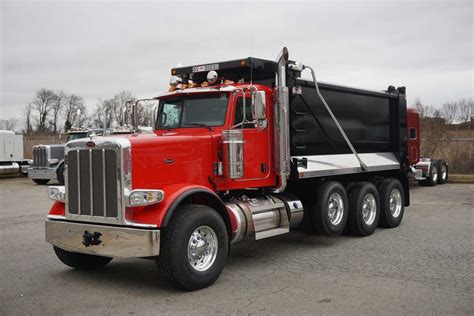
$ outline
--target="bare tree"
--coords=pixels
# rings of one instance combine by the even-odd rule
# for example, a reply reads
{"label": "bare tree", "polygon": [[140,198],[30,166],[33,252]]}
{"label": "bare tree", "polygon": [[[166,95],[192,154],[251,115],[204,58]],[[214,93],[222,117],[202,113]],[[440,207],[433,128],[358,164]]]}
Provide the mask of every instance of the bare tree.
{"label": "bare tree", "polygon": [[64,128],[66,132],[67,131],[73,126],[77,116],[78,110],[78,108],[81,112],[85,110],[85,107],[83,98],[79,96],[74,94],[70,94],[65,97],[64,102],[64,114],[65,124]]}
{"label": "bare tree", "polygon": [[469,122],[470,121],[472,116],[474,116],[474,99],[471,98],[467,99],[463,98],[465,99],[460,99],[458,102],[458,118],[465,123]]}
{"label": "bare tree", "polygon": [[0,129],[13,131],[17,126],[18,124],[18,119],[14,118],[10,118],[6,119],[0,119]]}
{"label": "bare tree", "polygon": [[441,112],[433,106],[427,105],[422,104],[420,98],[416,98],[415,101],[415,107],[421,118],[435,117],[436,118],[441,117]]}
{"label": "bare tree", "polygon": [[51,108],[52,115],[51,124],[53,128],[53,132],[56,134],[58,131],[58,120],[60,112],[64,106],[64,102],[66,98],[66,94],[62,91],[60,91],[55,94],[55,97],[52,103]]}
{"label": "bare tree", "polygon": [[131,92],[129,91],[120,91],[108,102],[111,102],[107,105],[109,106],[110,110],[112,110],[116,121],[119,126],[124,126],[126,122],[126,114],[125,110],[127,105],[127,102],[135,100],[135,98]]}
{"label": "bare tree", "polygon": [[24,133],[29,134],[31,134],[33,130],[32,123],[32,113],[33,107],[31,103],[28,103],[23,109],[23,114],[25,121],[25,126]]}
{"label": "bare tree", "polygon": [[34,107],[38,112],[39,118],[38,116],[38,120],[37,131],[43,132],[47,130],[46,124],[49,113],[56,95],[52,90],[46,89],[41,89],[36,92],[35,98],[32,103]]}
{"label": "bare tree", "polygon": [[458,103],[455,101],[450,101],[445,103],[444,103],[442,107],[442,116],[444,119],[446,124],[452,124],[457,116],[458,108]]}

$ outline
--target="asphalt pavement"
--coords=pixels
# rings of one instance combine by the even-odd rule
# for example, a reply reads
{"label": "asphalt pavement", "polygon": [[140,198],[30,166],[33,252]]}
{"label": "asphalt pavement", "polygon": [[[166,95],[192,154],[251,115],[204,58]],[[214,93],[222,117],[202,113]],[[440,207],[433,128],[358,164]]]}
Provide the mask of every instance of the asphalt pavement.
{"label": "asphalt pavement", "polygon": [[434,187],[412,187],[412,205],[407,209],[401,226],[394,229],[378,229],[374,235],[363,238],[350,236],[330,237],[307,235],[298,231],[272,238],[233,246],[225,270],[215,284],[209,288],[193,292],[180,291],[161,280],[152,260],[134,259],[113,260],[105,269],[94,271],[75,271],[62,264],[55,256],[51,246],[44,242],[44,218],[51,204],[46,195],[46,186],[37,186],[26,178],[0,179],[0,315],[55,315],[68,314],[95,315],[118,314],[122,315],[179,314],[279,314],[283,315],[334,314],[474,314],[473,230],[474,184],[447,184]]}

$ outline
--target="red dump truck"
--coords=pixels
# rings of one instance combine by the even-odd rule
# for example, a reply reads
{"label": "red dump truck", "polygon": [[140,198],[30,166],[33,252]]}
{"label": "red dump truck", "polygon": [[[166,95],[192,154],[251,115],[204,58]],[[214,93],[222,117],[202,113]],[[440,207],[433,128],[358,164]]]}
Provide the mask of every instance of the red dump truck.
{"label": "red dump truck", "polygon": [[419,113],[414,109],[408,109],[407,116],[408,132],[407,139],[408,153],[411,170],[413,176],[421,186],[434,186],[438,184],[445,184],[448,180],[448,176],[449,166],[447,162],[440,159],[429,158],[420,156],[421,151],[420,148],[420,120]]}
{"label": "red dump truck", "polygon": [[[90,269],[105,266],[114,258],[150,258],[155,259],[162,276],[182,288],[192,290],[209,286],[217,279],[223,270],[231,246],[243,240],[257,240],[287,233],[294,227],[335,237],[346,230],[355,235],[369,236],[380,226],[391,228],[401,225],[405,207],[410,205],[408,178],[410,166],[407,150],[407,111],[404,87],[373,91],[317,82],[313,68],[289,59],[286,47],[274,61],[250,57],[237,60],[173,68],[170,90],[153,99],[153,132],[136,132],[132,134],[74,140],[66,143],[65,186],[49,187],[49,197],[55,201],[46,219],[46,241],[52,244],[59,259],[68,266],[79,269]],[[302,72],[309,72],[314,80],[302,79]],[[134,109],[136,114],[140,106],[138,101]]]}

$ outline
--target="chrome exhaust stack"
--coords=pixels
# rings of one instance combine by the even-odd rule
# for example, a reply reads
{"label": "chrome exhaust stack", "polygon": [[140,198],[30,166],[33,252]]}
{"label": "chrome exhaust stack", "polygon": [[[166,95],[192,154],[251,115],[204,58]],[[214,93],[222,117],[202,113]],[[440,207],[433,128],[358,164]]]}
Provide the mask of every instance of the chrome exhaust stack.
{"label": "chrome exhaust stack", "polygon": [[288,177],[290,173],[290,155],[289,132],[289,92],[286,83],[286,65],[289,58],[288,48],[284,47],[278,56],[276,61],[277,65],[276,80],[276,87],[277,101],[274,108],[275,152],[274,151],[275,161],[275,170],[280,179],[280,182],[276,188],[274,188],[274,192],[278,193],[284,191],[286,187]]}

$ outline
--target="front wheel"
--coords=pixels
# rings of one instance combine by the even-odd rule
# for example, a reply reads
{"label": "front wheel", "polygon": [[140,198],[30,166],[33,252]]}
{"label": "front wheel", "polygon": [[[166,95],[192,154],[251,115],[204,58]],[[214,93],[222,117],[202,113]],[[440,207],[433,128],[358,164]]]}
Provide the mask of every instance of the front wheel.
{"label": "front wheel", "polygon": [[54,250],[57,256],[62,263],[76,269],[83,270],[90,270],[100,268],[108,264],[112,259],[111,257],[107,257],[91,255],[67,251],[58,247],[54,246]]}
{"label": "front wheel", "polygon": [[157,262],[158,267],[162,276],[176,285],[187,290],[195,290],[207,287],[217,280],[224,268],[227,257],[229,244],[226,224],[220,215],[212,208],[202,205],[182,205],[175,213],[169,225],[163,230],[160,253]]}
{"label": "front wheel", "polygon": [[62,163],[58,168],[56,172],[57,176],[57,181],[58,179],[59,184],[64,185],[65,182],[64,177],[64,163]]}

